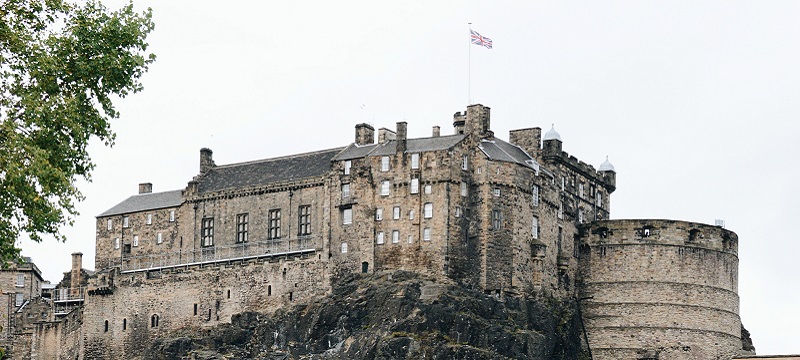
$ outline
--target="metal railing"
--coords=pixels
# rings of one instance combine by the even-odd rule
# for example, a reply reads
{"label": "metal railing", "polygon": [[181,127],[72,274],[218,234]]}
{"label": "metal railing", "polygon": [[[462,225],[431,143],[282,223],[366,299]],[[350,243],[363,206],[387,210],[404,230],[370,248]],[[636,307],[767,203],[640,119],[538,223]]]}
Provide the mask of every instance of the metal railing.
{"label": "metal railing", "polygon": [[84,301],[85,287],[80,287],[78,288],[61,288],[53,290],[53,295],[52,300],[55,302]]}
{"label": "metal railing", "polygon": [[121,271],[132,271],[148,269],[154,269],[184,265],[218,262],[228,260],[273,256],[302,252],[313,250],[317,247],[317,239],[309,236],[291,239],[279,239],[240,243],[231,245],[216,246],[154,254],[123,256],[120,266]]}

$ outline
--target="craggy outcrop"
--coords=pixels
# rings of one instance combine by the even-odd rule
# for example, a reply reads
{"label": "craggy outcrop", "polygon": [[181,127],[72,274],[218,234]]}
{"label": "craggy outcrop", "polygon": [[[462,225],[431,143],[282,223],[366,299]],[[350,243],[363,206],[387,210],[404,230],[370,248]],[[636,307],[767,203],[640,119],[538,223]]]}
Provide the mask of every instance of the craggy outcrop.
{"label": "craggy outcrop", "polygon": [[575,359],[583,357],[580,336],[580,322],[574,302],[553,299],[546,296],[532,295],[527,297],[487,295],[480,291],[465,288],[448,280],[427,278],[411,272],[396,271],[375,274],[346,276],[336,283],[331,294],[306,305],[279,310],[273,314],[244,313],[234,316],[231,323],[208,329],[184,329],[154,343],[144,355],[145,359],[212,359],[235,358],[273,359],[423,359]]}

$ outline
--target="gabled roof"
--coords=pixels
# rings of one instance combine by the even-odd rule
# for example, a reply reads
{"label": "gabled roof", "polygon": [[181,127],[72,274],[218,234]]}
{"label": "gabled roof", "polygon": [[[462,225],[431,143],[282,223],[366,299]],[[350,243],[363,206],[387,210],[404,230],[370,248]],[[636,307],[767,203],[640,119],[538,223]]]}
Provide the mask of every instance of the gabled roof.
{"label": "gabled roof", "polygon": [[203,193],[217,191],[226,189],[247,187],[320,176],[330,171],[332,159],[344,148],[336,148],[320,151],[241,163],[217,166],[212,168],[198,179],[198,192]]}
{"label": "gabled roof", "polygon": [[537,171],[539,170],[539,163],[523,150],[517,146],[504,141],[500,139],[495,138],[491,140],[482,139],[479,148],[490,160],[516,163],[525,166],[533,168]]}
{"label": "gabled roof", "polygon": [[[361,145],[351,144],[340,153],[332,160],[347,160],[371,156],[378,156],[391,155],[396,153],[397,140],[391,140],[380,144]],[[461,134],[454,135],[412,139],[407,139],[406,144],[406,153],[416,153],[428,151],[445,150],[450,149],[461,141],[466,136]]]}
{"label": "gabled roof", "polygon": [[152,210],[178,206],[182,204],[183,200],[181,194],[182,190],[175,190],[166,192],[139,194],[134,195],[99,215],[97,217],[102,217],[137,212],[147,210]]}

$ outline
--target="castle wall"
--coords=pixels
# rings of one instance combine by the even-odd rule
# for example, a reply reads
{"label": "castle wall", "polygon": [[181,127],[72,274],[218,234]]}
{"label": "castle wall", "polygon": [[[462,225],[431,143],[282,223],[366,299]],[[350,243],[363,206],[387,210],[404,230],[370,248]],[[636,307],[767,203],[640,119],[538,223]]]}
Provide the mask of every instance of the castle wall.
{"label": "castle wall", "polygon": [[144,271],[114,274],[116,287],[109,293],[91,293],[87,298],[84,309],[85,359],[127,358],[132,354],[141,354],[155,340],[174,330],[208,327],[230,322],[233,314],[248,311],[270,313],[284,306],[306,303],[313,297],[326,294],[330,288],[328,268],[320,253],[313,253],[302,257],[279,257],[245,261],[235,261],[199,266],[192,266],[155,271]]}
{"label": "castle wall", "polygon": [[83,335],[82,331],[83,319],[83,311],[76,309],[57,321],[44,321],[35,324],[32,336],[32,349],[30,355],[30,360],[71,360],[83,357]]}
{"label": "castle wall", "polygon": [[689,222],[665,220],[610,220],[596,222],[582,229],[583,238],[581,275],[584,286],[581,294],[586,328],[593,355],[598,359],[627,359],[656,354],[659,359],[728,359],[737,354],[741,346],[740,334],[739,301],[737,293],[738,259],[736,252],[737,237],[733,232],[717,227]]}

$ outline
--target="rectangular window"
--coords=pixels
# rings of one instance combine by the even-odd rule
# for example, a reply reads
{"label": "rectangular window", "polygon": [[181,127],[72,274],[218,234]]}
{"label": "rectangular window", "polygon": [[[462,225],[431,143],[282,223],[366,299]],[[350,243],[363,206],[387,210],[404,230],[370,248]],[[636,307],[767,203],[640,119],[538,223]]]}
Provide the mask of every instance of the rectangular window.
{"label": "rectangular window", "polygon": [[389,156],[382,156],[381,161],[381,171],[384,172],[389,171]]}
{"label": "rectangular window", "polygon": [[399,220],[400,218],[400,214],[401,210],[399,206],[395,206],[393,209],[393,219],[395,220]]}
{"label": "rectangular window", "polygon": [[348,224],[352,224],[352,208],[347,208],[342,210],[342,224],[346,225]]}
{"label": "rectangular window", "polygon": [[135,247],[139,245],[139,237],[138,235],[134,235],[133,240],[132,246],[133,245]]}
{"label": "rectangular window", "polygon": [[151,225],[152,223],[152,214],[147,214],[146,217],[146,223],[147,225]]}
{"label": "rectangular window", "polygon": [[501,220],[501,214],[500,210],[493,210],[492,213],[492,229],[495,230],[500,230],[501,228],[502,221]]}
{"label": "rectangular window", "polygon": [[399,231],[397,230],[393,230],[392,235],[392,243],[399,243]]}
{"label": "rectangular window", "polygon": [[501,193],[501,190],[498,188],[494,188],[493,190],[493,194],[495,197],[499,197]]}
{"label": "rectangular window", "polygon": [[559,205],[557,215],[558,219],[563,219],[563,202],[560,202]]}
{"label": "rectangular window", "polygon": [[579,197],[583,198],[584,196],[584,185],[585,184],[581,183],[579,185]]}
{"label": "rectangular window", "polygon": [[236,243],[244,243],[248,241],[249,225],[249,213],[243,213],[241,214],[237,214],[236,218],[237,226],[236,239]]}
{"label": "rectangular window", "polygon": [[128,228],[129,226],[129,218],[128,216],[124,216],[123,219],[123,228]]}
{"label": "rectangular window", "polygon": [[345,160],[344,163],[343,168],[344,166],[344,174],[349,176],[351,168],[352,165],[351,160]]}
{"label": "rectangular window", "polygon": [[16,293],[15,296],[15,306],[17,306],[18,307],[23,305],[24,301],[24,297],[23,293]]}
{"label": "rectangular window", "polygon": [[382,232],[378,232],[376,238],[376,243],[379,244],[384,244],[384,232],[380,231]]}
{"label": "rectangular window", "polygon": [[274,209],[269,211],[268,218],[269,222],[268,231],[268,239],[279,239],[281,236],[281,209]]}
{"label": "rectangular window", "polygon": [[298,215],[299,213],[298,222],[298,235],[302,236],[311,235],[312,231],[311,226],[311,222],[310,213],[311,205],[301,205],[298,209]]}
{"label": "rectangular window", "polygon": [[584,216],[583,209],[578,208],[578,223],[580,224],[584,223]]}
{"label": "rectangular window", "polygon": [[408,235],[407,238],[407,243],[409,243],[409,244],[413,243],[413,235]]}
{"label": "rectangular window", "polygon": [[381,182],[381,196],[386,196],[390,195],[390,182],[389,180],[385,180]]}
{"label": "rectangular window", "polygon": [[342,197],[345,198],[349,197],[350,195],[350,184],[342,184],[341,191],[342,189]]}
{"label": "rectangular window", "polygon": [[424,228],[423,231],[423,240],[426,241],[430,241],[431,239],[431,229],[429,228]]}
{"label": "rectangular window", "polygon": [[539,218],[534,216],[532,219],[532,238],[534,239],[538,239],[539,237]]}
{"label": "rectangular window", "polygon": [[214,218],[203,218],[202,220],[201,237],[202,243],[201,243],[203,247],[208,247],[214,245]]}
{"label": "rectangular window", "polygon": [[461,217],[461,214],[462,210],[460,206],[456,206],[455,211],[455,217],[457,218]]}
{"label": "rectangular window", "polygon": [[108,219],[107,222],[107,230],[112,230],[113,225],[113,221],[112,219]]}
{"label": "rectangular window", "polygon": [[417,194],[419,191],[419,179],[417,178],[413,178],[411,179],[410,188],[410,193],[413,194]]}
{"label": "rectangular window", "polygon": [[424,218],[428,219],[433,217],[432,216],[433,208],[433,204],[431,203],[425,203],[424,206]]}
{"label": "rectangular window", "polygon": [[341,253],[347,253],[348,251],[348,246],[346,242],[341,244]]}
{"label": "rectangular window", "polygon": [[411,154],[411,169],[417,169],[419,168],[419,164],[420,154],[418,153],[413,153],[415,154]]}
{"label": "rectangular window", "polygon": [[158,232],[160,233],[157,233],[157,244],[161,244],[163,242],[163,238],[162,233]]}
{"label": "rectangular window", "polygon": [[539,203],[539,188],[537,185],[533,185],[532,190],[532,201],[533,207],[538,207]]}
{"label": "rectangular window", "polygon": [[466,197],[468,193],[467,192],[467,186],[466,182],[461,182],[461,196]]}
{"label": "rectangular window", "polygon": [[468,155],[463,155],[462,159],[462,163],[461,166],[462,170],[468,170]]}
{"label": "rectangular window", "polygon": [[16,283],[16,287],[24,287],[24,274],[17,274]]}
{"label": "rectangular window", "polygon": [[432,192],[432,185],[428,184],[427,183],[424,187],[424,193],[427,194],[431,194]]}
{"label": "rectangular window", "polygon": [[561,180],[561,190],[563,191],[565,190],[565,186],[566,182],[564,177],[562,175]]}
{"label": "rectangular window", "polygon": [[114,247],[115,249],[119,249],[120,247],[120,240],[119,238],[115,238]]}
{"label": "rectangular window", "polygon": [[602,194],[599,192],[597,192],[596,195],[596,206],[598,207],[602,207]]}
{"label": "rectangular window", "polygon": [[169,220],[170,222],[174,222],[175,220],[175,210],[170,210],[169,215]]}
{"label": "rectangular window", "polygon": [[377,208],[376,211],[375,215],[375,219],[376,221],[380,221],[383,219],[382,208]]}
{"label": "rectangular window", "polygon": [[409,219],[412,220],[414,219],[415,214],[414,210],[410,210],[409,213]]}

